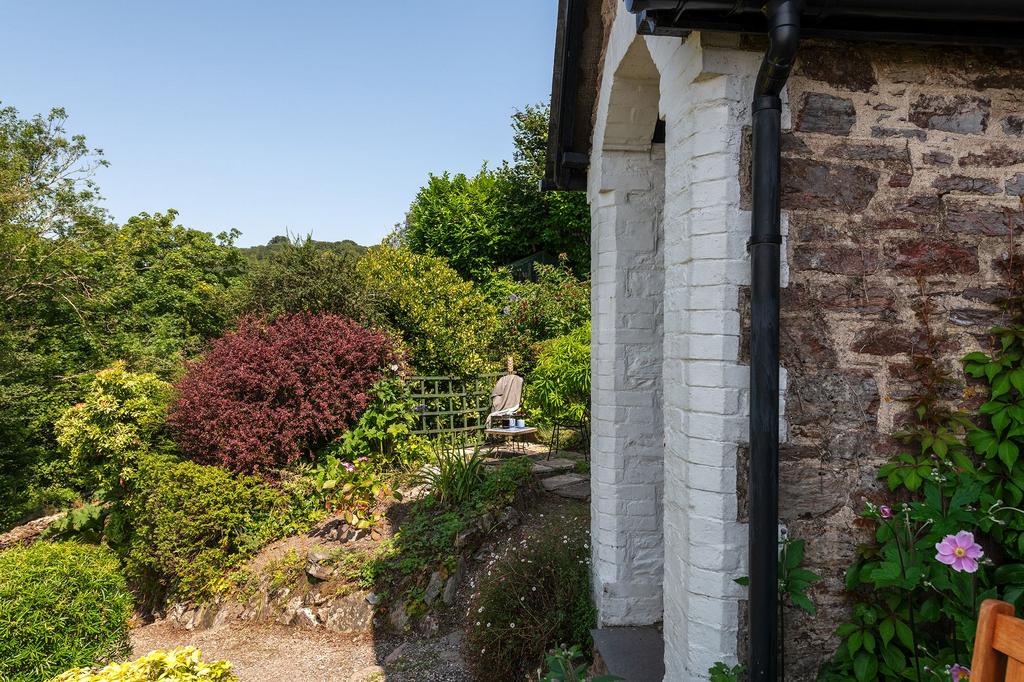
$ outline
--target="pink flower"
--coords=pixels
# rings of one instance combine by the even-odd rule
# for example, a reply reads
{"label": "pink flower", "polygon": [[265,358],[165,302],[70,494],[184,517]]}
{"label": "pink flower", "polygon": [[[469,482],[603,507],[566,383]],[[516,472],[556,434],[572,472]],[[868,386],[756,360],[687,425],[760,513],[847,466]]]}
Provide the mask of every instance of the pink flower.
{"label": "pink flower", "polygon": [[983,556],[983,551],[981,546],[975,542],[973,534],[967,531],[961,531],[954,535],[948,535],[940,542],[935,545],[937,553],[935,558],[940,562],[951,566],[954,571],[972,573],[976,572],[978,568],[978,559]]}
{"label": "pink flower", "polygon": [[881,518],[886,519],[892,519],[893,515],[892,509],[886,505],[882,505],[879,507],[879,511]]}
{"label": "pink flower", "polygon": [[952,682],[962,682],[970,679],[971,671],[967,668],[958,664],[954,664],[949,669]]}
{"label": "pink flower", "polygon": [[348,462],[343,462],[342,465],[345,470],[349,472],[351,472],[355,470],[355,466],[352,464]]}

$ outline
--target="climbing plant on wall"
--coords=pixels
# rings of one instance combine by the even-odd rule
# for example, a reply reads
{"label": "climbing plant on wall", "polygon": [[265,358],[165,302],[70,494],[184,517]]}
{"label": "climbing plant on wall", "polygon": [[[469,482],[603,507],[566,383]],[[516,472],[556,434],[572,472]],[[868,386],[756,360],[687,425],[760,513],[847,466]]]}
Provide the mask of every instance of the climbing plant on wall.
{"label": "climbing plant on wall", "polygon": [[822,680],[965,680],[980,601],[997,597],[1020,606],[1024,599],[1024,471],[1019,455],[1024,443],[1024,316],[1019,295],[1006,300],[1010,324],[991,329],[992,351],[970,353],[963,358],[963,371],[969,379],[967,394],[985,399],[969,412],[952,408],[946,398],[955,374],[937,360],[943,339],[933,331],[930,307],[923,283],[918,316],[924,333],[924,347],[912,360],[918,389],[907,399],[912,409],[909,426],[895,435],[905,448],[878,471],[895,500],[887,504],[867,504],[861,518],[874,529],[874,543],[863,546],[846,576],[846,588],[856,596],[851,619],[835,631],[843,640]]}

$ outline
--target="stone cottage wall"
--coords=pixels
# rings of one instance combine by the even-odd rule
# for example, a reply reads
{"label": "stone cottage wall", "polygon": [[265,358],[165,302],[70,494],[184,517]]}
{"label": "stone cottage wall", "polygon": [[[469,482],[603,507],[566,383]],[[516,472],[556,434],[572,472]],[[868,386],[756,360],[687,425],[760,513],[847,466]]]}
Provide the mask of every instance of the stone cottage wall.
{"label": "stone cottage wall", "polygon": [[[1024,230],[1024,60],[1019,53],[945,48],[895,47],[806,42],[788,91],[793,130],[784,137],[783,208],[788,214],[789,281],[782,302],[782,363],[789,377],[785,416],[788,437],[781,450],[781,514],[793,537],[807,539],[807,564],[825,578],[812,593],[820,611],[815,619],[793,611],[788,615],[787,644],[788,680],[810,680],[839,642],[831,632],[847,612],[842,577],[864,535],[854,524],[866,498],[878,500],[883,487],[875,480],[877,469],[898,447],[890,437],[907,410],[900,398],[912,390],[910,357],[924,348],[923,309],[940,340],[941,356],[959,377],[957,358],[985,343],[986,331],[1000,315],[994,302],[1003,291],[1002,270],[1014,231]],[[739,174],[746,184],[745,154]]]}

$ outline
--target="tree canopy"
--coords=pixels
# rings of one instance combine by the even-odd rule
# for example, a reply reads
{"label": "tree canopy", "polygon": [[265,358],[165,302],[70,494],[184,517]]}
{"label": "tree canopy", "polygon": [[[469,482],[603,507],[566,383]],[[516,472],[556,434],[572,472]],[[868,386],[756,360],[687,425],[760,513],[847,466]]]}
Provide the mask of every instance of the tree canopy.
{"label": "tree canopy", "polygon": [[233,317],[231,291],[241,280],[245,262],[232,244],[234,234],[213,235],[174,224],[176,212],[141,214],[119,226],[111,221],[101,207],[92,174],[105,163],[100,150],[89,148],[83,136],[67,133],[65,111],[56,108],[47,115],[24,119],[11,107],[0,109],[0,317],[5,321],[0,330],[0,496],[6,503],[0,510],[0,526],[20,516],[27,509],[65,495],[49,484],[62,479],[65,466],[54,454],[53,422],[82,395],[84,384],[92,373],[122,359],[131,370],[153,371],[166,378],[178,371],[182,359],[197,352],[206,340],[219,334]]}
{"label": "tree canopy", "polygon": [[581,193],[541,192],[539,188],[544,172],[546,154],[548,109],[547,105],[532,105],[516,112],[512,118],[514,158],[493,170],[485,166],[475,175],[442,173],[430,176],[410,207],[401,238],[414,253],[446,257],[462,277],[480,282],[489,281],[497,268],[538,253],[553,255],[566,254],[570,265],[578,276],[589,272],[590,218],[585,196]]}

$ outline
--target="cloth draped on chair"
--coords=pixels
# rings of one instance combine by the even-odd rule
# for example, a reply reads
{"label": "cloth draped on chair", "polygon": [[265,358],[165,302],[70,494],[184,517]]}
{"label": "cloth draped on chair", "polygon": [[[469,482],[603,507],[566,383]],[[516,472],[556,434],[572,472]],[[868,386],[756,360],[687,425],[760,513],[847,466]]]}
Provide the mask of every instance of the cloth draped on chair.
{"label": "cloth draped on chair", "polygon": [[510,416],[516,413],[520,407],[524,381],[522,377],[514,374],[507,374],[499,378],[491,393],[491,411],[486,420],[486,427],[490,428],[493,417]]}

